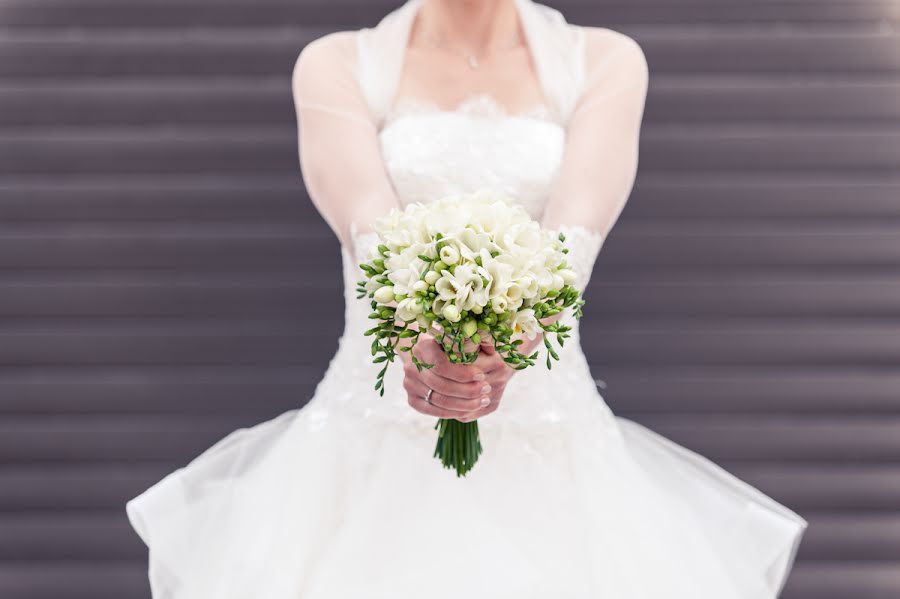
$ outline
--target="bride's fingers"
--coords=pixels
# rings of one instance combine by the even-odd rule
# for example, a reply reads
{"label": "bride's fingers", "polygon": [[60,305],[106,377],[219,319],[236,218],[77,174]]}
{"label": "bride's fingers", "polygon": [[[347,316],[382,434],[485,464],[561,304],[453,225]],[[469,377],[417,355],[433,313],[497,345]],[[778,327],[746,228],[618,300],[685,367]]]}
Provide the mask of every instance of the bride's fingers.
{"label": "bride's fingers", "polygon": [[416,343],[413,351],[419,360],[435,365],[428,370],[444,378],[463,383],[484,380],[484,372],[479,368],[470,364],[451,363],[441,347],[435,342],[429,341]]}
{"label": "bride's fingers", "polygon": [[403,382],[408,395],[408,403],[412,408],[421,413],[441,418],[454,418],[460,413],[449,410],[431,404],[424,399],[427,391],[421,383],[408,379]]}
{"label": "bride's fingers", "polygon": [[472,412],[482,407],[482,399],[462,399],[446,395],[436,392],[432,392],[430,400],[432,405],[454,413],[452,417],[456,418],[459,414]]}
{"label": "bride's fingers", "polygon": [[470,422],[486,416],[492,413],[498,409],[505,388],[505,384],[501,384],[495,391],[491,393],[491,401],[488,405],[480,407],[476,410],[456,417],[456,419],[465,422]]}
{"label": "bride's fingers", "polygon": [[460,382],[446,378],[437,373],[433,372],[432,369],[423,369],[422,373],[417,373],[417,378],[429,387],[442,394],[468,400],[477,399],[488,394],[491,390],[491,385],[486,381]]}
{"label": "bride's fingers", "polygon": [[433,386],[426,379],[419,379],[411,384],[410,388],[421,397],[425,396],[429,389],[433,390],[431,396],[431,404],[449,410],[456,412],[470,412],[483,406],[482,398],[487,396],[490,390],[482,392],[470,397],[461,397],[449,394],[445,391],[438,387]]}
{"label": "bride's fingers", "polygon": [[481,407],[481,400],[468,400],[445,395],[435,391],[431,392],[430,403],[425,400],[429,387],[420,381],[412,379],[406,379],[404,386],[408,394],[408,403],[416,410],[426,414],[444,418],[455,418],[464,413],[469,413]]}
{"label": "bride's fingers", "polygon": [[489,382],[495,382],[498,380],[506,380],[515,373],[515,369],[505,362],[501,356],[495,352],[493,353],[481,352],[472,364],[474,366],[484,371],[485,377]]}
{"label": "bride's fingers", "polygon": [[481,351],[476,358],[476,359],[472,364],[475,366],[480,368],[486,372],[494,369],[501,365],[505,364],[499,354],[495,352],[489,353],[485,351]]}
{"label": "bride's fingers", "polygon": [[470,422],[484,417],[496,411],[499,406],[499,401],[493,401],[488,406],[466,414],[461,417],[457,416],[456,419],[462,422]]}

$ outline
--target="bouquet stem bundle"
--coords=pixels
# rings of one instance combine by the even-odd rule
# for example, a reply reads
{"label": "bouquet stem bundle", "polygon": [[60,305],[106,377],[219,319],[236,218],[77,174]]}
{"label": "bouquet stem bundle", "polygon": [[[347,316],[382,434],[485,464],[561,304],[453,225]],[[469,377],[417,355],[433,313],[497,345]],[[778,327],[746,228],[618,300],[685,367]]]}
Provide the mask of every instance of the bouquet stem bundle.
{"label": "bouquet stem bundle", "polygon": [[477,420],[470,422],[463,422],[453,419],[439,419],[435,426],[438,431],[438,438],[434,453],[434,457],[438,458],[446,468],[451,468],[456,470],[458,476],[464,476],[472,469],[482,452],[482,448]]}

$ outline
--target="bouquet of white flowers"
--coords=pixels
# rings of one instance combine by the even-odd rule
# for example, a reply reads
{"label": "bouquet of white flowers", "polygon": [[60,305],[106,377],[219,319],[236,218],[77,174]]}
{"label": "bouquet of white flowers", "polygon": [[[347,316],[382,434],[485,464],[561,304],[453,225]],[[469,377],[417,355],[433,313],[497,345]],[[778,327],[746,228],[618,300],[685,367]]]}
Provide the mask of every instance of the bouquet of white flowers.
{"label": "bouquet of white flowers", "polygon": [[[559,357],[552,344],[553,337],[561,348],[572,327],[550,319],[570,306],[576,319],[581,317],[582,297],[573,285],[577,274],[567,265],[563,234],[545,230],[527,214],[523,207],[502,194],[485,189],[474,194],[450,196],[425,204],[414,203],[377,220],[375,227],[380,243],[367,261],[359,265],[368,278],[358,282],[358,298],[370,298],[375,325],[364,333],[373,337],[371,348],[375,363],[383,363],[374,386],[383,395],[385,370],[400,352],[408,352],[418,371],[434,366],[417,359],[412,350],[421,334],[430,333],[435,337],[452,363],[473,363],[478,356],[480,343],[488,341],[511,368],[522,369],[535,364],[539,351],[526,355],[518,351],[523,336],[533,339],[542,333],[548,369]],[[439,431],[435,454],[447,468],[455,468],[459,477],[471,470],[482,450],[477,421],[463,422],[453,419],[439,419],[435,427]]]}

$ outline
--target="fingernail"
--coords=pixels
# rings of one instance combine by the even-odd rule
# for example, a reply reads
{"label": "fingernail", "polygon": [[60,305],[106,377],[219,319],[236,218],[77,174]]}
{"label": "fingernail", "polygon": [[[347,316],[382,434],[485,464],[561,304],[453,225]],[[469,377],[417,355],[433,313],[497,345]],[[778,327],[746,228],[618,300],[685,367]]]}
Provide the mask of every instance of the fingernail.
{"label": "fingernail", "polygon": [[483,397],[482,396],[480,404],[482,408],[490,404],[491,400],[489,397]]}
{"label": "fingernail", "polygon": [[481,389],[481,393],[484,394],[488,394],[491,390],[492,388],[490,384],[485,384]]}
{"label": "fingernail", "polygon": [[473,379],[476,381],[481,381],[485,379],[485,375],[483,372],[479,371],[474,375]]}

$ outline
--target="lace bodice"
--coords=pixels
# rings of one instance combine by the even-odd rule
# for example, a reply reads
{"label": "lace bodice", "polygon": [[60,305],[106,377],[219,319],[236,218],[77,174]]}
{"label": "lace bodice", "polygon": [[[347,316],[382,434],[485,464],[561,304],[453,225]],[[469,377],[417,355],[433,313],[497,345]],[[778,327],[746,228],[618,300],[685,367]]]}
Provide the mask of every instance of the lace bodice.
{"label": "lace bodice", "polygon": [[416,102],[401,102],[388,115],[379,136],[384,162],[401,203],[426,202],[442,195],[471,192],[486,186],[500,190],[518,199],[535,219],[540,219],[552,184],[561,164],[565,146],[565,130],[561,124],[551,119],[545,106],[520,115],[508,115],[491,97],[480,95],[469,99],[453,111],[442,110],[431,104]]}

